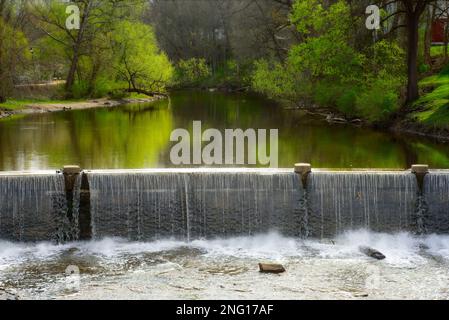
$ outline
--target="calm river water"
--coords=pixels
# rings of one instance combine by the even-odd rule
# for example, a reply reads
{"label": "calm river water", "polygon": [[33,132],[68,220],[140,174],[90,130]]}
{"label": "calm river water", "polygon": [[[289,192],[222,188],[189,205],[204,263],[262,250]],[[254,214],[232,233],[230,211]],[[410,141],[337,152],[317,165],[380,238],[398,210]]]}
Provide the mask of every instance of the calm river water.
{"label": "calm river water", "polygon": [[311,162],[315,168],[389,168],[404,169],[415,163],[427,163],[436,168],[449,168],[449,144],[415,136],[399,135],[346,125],[330,125],[325,121],[308,116],[298,111],[284,110],[270,101],[245,94],[231,94],[200,92],[177,92],[172,95],[171,102],[161,101],[152,104],[130,105],[121,107],[18,116],[0,121],[0,170],[58,169],[67,164],[78,164],[87,169],[98,169],[172,167],[169,157],[172,144],[169,140],[172,129],[183,128],[192,131],[193,120],[201,120],[203,129],[216,128],[224,132],[225,128],[279,129],[279,167],[291,167],[298,162]]}

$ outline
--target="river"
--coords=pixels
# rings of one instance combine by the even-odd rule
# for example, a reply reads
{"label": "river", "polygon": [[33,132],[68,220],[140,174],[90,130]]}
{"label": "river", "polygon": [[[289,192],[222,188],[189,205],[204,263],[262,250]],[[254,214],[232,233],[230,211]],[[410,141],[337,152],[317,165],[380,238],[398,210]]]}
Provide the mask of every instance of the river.
{"label": "river", "polygon": [[78,164],[86,169],[149,168],[172,167],[169,156],[171,147],[170,134],[174,129],[185,128],[191,132],[193,120],[201,121],[203,128],[216,128],[222,131],[227,128],[279,129],[279,166],[287,168],[298,162],[310,162],[316,168],[379,168],[404,169],[415,163],[426,163],[435,168],[449,168],[449,144],[411,135],[401,135],[348,125],[330,124],[322,119],[306,115],[300,111],[283,109],[271,101],[247,94],[228,94],[216,92],[173,92],[170,102],[166,100],[150,104],[127,105],[119,107],[14,116],[0,121],[0,170],[25,170],[58,169],[67,164]]}

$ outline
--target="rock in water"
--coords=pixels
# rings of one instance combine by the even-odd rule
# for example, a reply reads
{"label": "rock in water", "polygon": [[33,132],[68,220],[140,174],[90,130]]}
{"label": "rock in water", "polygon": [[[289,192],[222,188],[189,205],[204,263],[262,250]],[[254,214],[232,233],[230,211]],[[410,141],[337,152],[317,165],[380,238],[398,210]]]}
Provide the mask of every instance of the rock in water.
{"label": "rock in water", "polygon": [[377,250],[366,246],[360,246],[359,249],[359,251],[368,256],[378,260],[382,260],[386,258],[384,254],[383,254]]}
{"label": "rock in water", "polygon": [[282,273],[286,271],[284,267],[282,265],[278,264],[273,264],[259,263],[259,266],[260,272],[265,273],[275,273],[277,274]]}

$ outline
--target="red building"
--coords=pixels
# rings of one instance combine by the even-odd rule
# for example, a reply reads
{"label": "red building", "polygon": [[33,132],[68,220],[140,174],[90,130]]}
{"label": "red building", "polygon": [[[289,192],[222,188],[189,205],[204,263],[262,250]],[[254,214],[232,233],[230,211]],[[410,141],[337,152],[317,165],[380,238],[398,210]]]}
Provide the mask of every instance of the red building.
{"label": "red building", "polygon": [[449,20],[445,19],[439,19],[434,22],[432,26],[432,43],[435,44],[443,44],[444,42],[445,37],[444,35],[445,31],[445,27]]}

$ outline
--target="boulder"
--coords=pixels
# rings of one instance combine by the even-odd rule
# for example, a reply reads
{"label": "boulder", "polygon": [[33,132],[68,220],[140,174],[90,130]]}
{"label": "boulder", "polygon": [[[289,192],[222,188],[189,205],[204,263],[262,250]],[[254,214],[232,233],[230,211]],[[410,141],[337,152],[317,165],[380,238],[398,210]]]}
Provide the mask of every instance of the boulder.
{"label": "boulder", "polygon": [[278,264],[259,263],[259,271],[263,273],[273,273],[277,274],[282,273],[286,271],[284,267],[282,265]]}
{"label": "boulder", "polygon": [[360,246],[359,249],[359,251],[368,256],[378,260],[382,260],[386,258],[384,254],[383,254],[377,250],[366,246]]}

